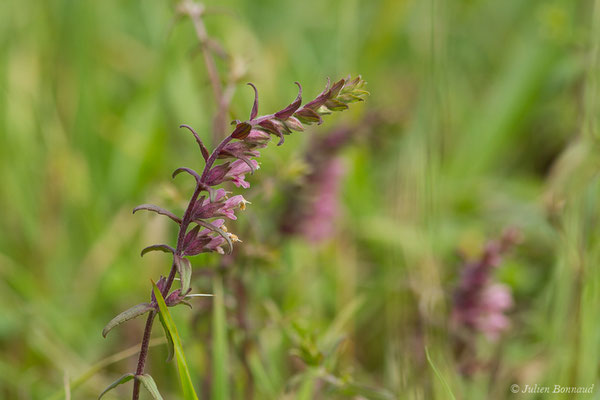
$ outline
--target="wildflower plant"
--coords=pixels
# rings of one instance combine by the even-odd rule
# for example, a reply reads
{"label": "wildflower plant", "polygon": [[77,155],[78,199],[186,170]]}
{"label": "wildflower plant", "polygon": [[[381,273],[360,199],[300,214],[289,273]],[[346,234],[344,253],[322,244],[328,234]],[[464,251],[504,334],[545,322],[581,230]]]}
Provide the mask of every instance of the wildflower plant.
{"label": "wildflower plant", "polygon": [[[153,285],[153,291],[149,302],[139,304],[119,314],[107,324],[102,333],[105,337],[113,328],[126,321],[148,313],[136,370],[121,377],[107,388],[100,396],[122,383],[134,380],[133,399],[138,399],[141,384],[157,399],[162,398],[151,376],[145,373],[151,330],[157,314],[167,337],[169,360],[176,354],[184,393],[197,399],[187,369],[177,332],[167,308],[182,304],[190,306],[188,300],[197,295],[191,294],[192,265],[188,257],[203,253],[216,252],[220,254],[231,253],[235,243],[240,241],[238,237],[227,229],[225,220],[236,220],[236,211],[245,209],[247,202],[242,195],[234,195],[219,186],[230,180],[237,188],[247,188],[251,185],[246,180],[246,175],[253,173],[260,167],[256,159],[260,156],[259,150],[267,146],[273,136],[277,137],[279,146],[284,143],[285,137],[295,131],[303,131],[306,125],[321,124],[323,115],[347,109],[350,103],[362,101],[368,93],[363,90],[364,82],[360,76],[354,79],[346,78],[330,84],[313,100],[302,106],[302,87],[298,82],[298,96],[286,107],[274,113],[258,116],[258,92],[254,84],[249,84],[254,90],[254,101],[248,121],[233,121],[233,131],[219,143],[210,153],[197,132],[189,125],[180,125],[192,133],[199,147],[205,165],[201,173],[186,167],[176,168],[173,177],[185,172],[195,179],[195,189],[182,216],[155,205],[145,204],[136,207],[133,212],[145,210],[169,217],[179,228],[175,245],[157,244],[146,247],[141,252],[142,256],[151,251],[160,251],[172,254],[171,268],[166,278],[162,276]],[[180,283],[177,289],[172,288],[177,276]]]}

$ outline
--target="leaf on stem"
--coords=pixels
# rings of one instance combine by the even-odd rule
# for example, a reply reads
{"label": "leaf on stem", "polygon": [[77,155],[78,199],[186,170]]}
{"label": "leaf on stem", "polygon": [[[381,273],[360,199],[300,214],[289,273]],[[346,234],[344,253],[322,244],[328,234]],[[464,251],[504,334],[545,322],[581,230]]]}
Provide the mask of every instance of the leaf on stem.
{"label": "leaf on stem", "polygon": [[133,214],[140,210],[144,210],[151,211],[157,213],[161,215],[164,215],[170,218],[174,221],[179,224],[181,224],[181,219],[171,212],[158,206],[150,204],[143,204],[138,206],[133,209]]}
{"label": "leaf on stem", "polygon": [[192,268],[189,260],[185,258],[175,255],[175,261],[176,267],[180,277],[181,285],[181,292],[186,293],[189,291],[191,283]]}
{"label": "leaf on stem", "polygon": [[201,180],[200,176],[197,172],[192,169],[185,167],[181,167],[179,168],[178,168],[173,172],[172,177],[175,178],[178,174],[182,172],[186,172],[194,177],[195,177],[197,184],[200,184]]}
{"label": "leaf on stem", "polygon": [[152,245],[145,248],[141,251],[141,256],[143,256],[147,253],[151,251],[160,251],[174,254],[176,250],[172,248],[172,247],[165,244],[158,244],[156,245]]}
{"label": "leaf on stem", "polygon": [[109,331],[122,323],[139,316],[144,314],[154,308],[150,303],[142,303],[132,307],[113,318],[104,328],[102,332],[103,337],[106,337]]}
{"label": "leaf on stem", "polygon": [[135,378],[141,382],[144,387],[145,387],[155,400],[163,400],[163,398],[160,394],[158,390],[157,386],[153,378],[148,374],[143,374],[141,375],[137,375]]}
{"label": "leaf on stem", "polygon": [[119,385],[127,382],[131,380],[135,377],[133,373],[129,373],[122,376],[109,385],[103,392],[99,395],[98,400],[100,400],[105,394]]}

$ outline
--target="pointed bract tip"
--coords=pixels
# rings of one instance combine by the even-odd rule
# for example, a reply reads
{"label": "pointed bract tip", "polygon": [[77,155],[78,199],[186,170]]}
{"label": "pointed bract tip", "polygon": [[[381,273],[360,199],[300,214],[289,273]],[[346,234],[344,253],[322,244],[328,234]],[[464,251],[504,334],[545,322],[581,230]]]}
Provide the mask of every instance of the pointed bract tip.
{"label": "pointed bract tip", "polygon": [[302,92],[302,88],[301,84],[297,81],[293,82],[299,87],[299,92],[298,97],[301,97]]}
{"label": "pointed bract tip", "polygon": [[250,120],[252,120],[257,116],[258,112],[258,92],[256,87],[253,83],[249,82],[246,84],[250,86],[253,88],[255,96],[254,99],[253,105],[250,116]]}

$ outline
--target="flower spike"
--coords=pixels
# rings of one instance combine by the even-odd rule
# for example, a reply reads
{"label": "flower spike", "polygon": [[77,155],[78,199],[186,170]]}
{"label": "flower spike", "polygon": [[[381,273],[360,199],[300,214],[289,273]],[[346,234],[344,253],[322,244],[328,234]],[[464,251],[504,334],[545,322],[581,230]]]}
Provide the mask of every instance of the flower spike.
{"label": "flower spike", "polygon": [[[168,278],[162,277],[154,287],[150,303],[142,303],[120,314],[109,323],[103,333],[104,337],[112,327],[142,314],[149,313],[136,374],[124,376],[111,385],[108,389],[134,378],[135,382],[133,400],[139,399],[139,387],[142,383],[157,400],[162,400],[151,377],[143,373],[153,319],[157,311],[166,334],[169,353],[168,360],[173,357],[175,336],[171,335],[164,316],[168,314],[168,308],[180,304],[191,306],[185,299],[200,295],[190,295],[192,279],[192,265],[188,257],[210,252],[222,254],[233,252],[233,242],[241,242],[237,235],[228,231],[224,219],[237,220],[236,211],[245,209],[247,202],[242,195],[228,196],[229,192],[218,186],[230,180],[236,187],[249,188],[251,184],[246,181],[246,175],[254,173],[260,166],[256,158],[260,156],[258,149],[265,148],[273,135],[279,138],[278,145],[284,144],[285,135],[304,130],[304,124],[322,123],[322,116],[333,112],[347,109],[349,103],[361,101],[368,93],[361,89],[365,82],[359,77],[352,80],[348,77],[332,84],[328,79],[326,89],[306,105],[302,106],[302,86],[297,81],[298,94],[292,103],[273,114],[258,116],[258,90],[254,84],[248,83],[254,91],[254,100],[248,121],[235,120],[233,131],[210,153],[195,130],[185,123],[179,126],[191,132],[200,148],[205,164],[201,174],[190,168],[180,167],[172,173],[173,178],[184,171],[196,179],[196,188],[181,219],[172,213],[157,206],[145,204],[137,207],[132,211],[146,210],[167,216],[179,224],[176,248],[163,244],[151,245],[142,250],[142,256],[148,252],[158,250],[173,254],[173,263]],[[190,16],[199,17],[198,9],[187,11]],[[171,287],[177,279],[181,288],[171,291]],[[201,191],[207,191],[205,195],[200,195]]]}

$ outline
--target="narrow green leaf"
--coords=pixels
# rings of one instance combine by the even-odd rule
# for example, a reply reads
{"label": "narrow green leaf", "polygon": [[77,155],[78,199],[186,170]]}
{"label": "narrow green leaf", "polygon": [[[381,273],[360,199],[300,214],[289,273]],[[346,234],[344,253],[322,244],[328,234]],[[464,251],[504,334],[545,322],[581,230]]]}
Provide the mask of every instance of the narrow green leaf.
{"label": "narrow green leaf", "polygon": [[159,244],[155,245],[152,245],[145,248],[141,251],[141,255],[142,257],[147,253],[151,251],[157,251],[168,252],[173,254],[175,253],[175,249],[165,244]]}
{"label": "narrow green leaf", "polygon": [[161,322],[164,321],[164,325],[170,334],[173,341],[175,354],[178,367],[179,376],[182,387],[183,395],[184,400],[198,400],[198,397],[194,389],[189,371],[178,332],[164,299],[160,291],[153,281],[153,291],[159,307],[159,316],[162,318]]}
{"label": "narrow green leaf", "polygon": [[429,354],[428,349],[425,345],[425,351],[426,357],[428,362],[435,374],[442,383],[447,392],[451,399],[455,400],[456,399],[453,393],[448,384],[436,367],[433,362]]}
{"label": "narrow green leaf", "polygon": [[98,400],[100,400],[105,394],[119,385],[127,382],[133,379],[134,378],[134,374],[133,373],[129,373],[122,376],[112,383],[99,395]]}
{"label": "narrow green leaf", "polygon": [[276,386],[269,375],[257,351],[255,350],[251,350],[248,356],[249,367],[252,373],[252,377],[258,389],[266,399],[276,399],[278,398]]}
{"label": "narrow green leaf", "polygon": [[310,400],[314,398],[313,394],[314,390],[315,382],[315,372],[310,371],[305,374],[300,387],[296,395],[296,400]]}
{"label": "narrow green leaf", "polygon": [[181,282],[181,293],[184,294],[188,292],[190,288],[191,282],[192,269],[191,264],[189,260],[183,257],[175,256],[175,261],[178,273],[179,273]]}
{"label": "narrow green leaf", "polygon": [[155,400],[163,400],[163,398],[159,392],[156,384],[152,377],[148,374],[145,374],[141,375],[137,375],[136,377],[148,391],[152,396]]}
{"label": "narrow green leaf", "polygon": [[166,361],[166,362],[170,362],[173,358],[174,352],[174,344],[173,339],[169,330],[166,325],[166,324],[162,315],[162,313],[159,313],[159,319],[164,331],[166,339],[167,339],[167,345],[168,355]]}
{"label": "narrow green leaf", "polygon": [[102,332],[103,337],[106,337],[109,331],[122,323],[139,316],[153,309],[152,305],[148,303],[141,303],[121,313],[112,319],[104,328]]}
{"label": "narrow green leaf", "polygon": [[213,283],[213,293],[214,297],[213,308],[213,373],[212,400],[229,400],[228,386],[228,374],[227,370],[228,350],[226,318],[224,299],[224,294],[222,280],[221,276],[215,276]]}

